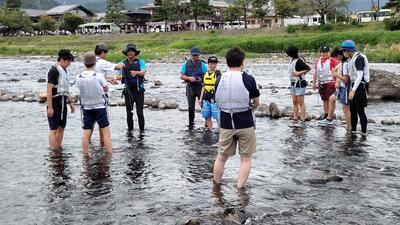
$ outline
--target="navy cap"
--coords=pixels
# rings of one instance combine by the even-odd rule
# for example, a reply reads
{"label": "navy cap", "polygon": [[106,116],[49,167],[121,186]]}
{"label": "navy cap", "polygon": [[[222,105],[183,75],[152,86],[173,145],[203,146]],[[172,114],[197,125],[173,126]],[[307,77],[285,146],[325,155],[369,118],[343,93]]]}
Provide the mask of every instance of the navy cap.
{"label": "navy cap", "polygon": [[218,63],[219,62],[217,57],[215,56],[210,56],[208,59],[208,63]]}
{"label": "navy cap", "polygon": [[200,55],[200,49],[198,48],[192,48],[191,53],[191,55]]}
{"label": "navy cap", "polygon": [[330,50],[331,49],[327,46],[322,46],[320,50],[320,52],[329,52]]}

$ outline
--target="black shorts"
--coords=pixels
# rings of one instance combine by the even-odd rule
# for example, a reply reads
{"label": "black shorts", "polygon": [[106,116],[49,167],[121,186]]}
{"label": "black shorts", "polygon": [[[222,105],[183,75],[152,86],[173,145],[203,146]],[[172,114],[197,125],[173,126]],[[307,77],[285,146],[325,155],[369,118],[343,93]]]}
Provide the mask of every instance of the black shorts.
{"label": "black shorts", "polygon": [[99,109],[95,109],[87,110],[83,110],[83,129],[88,129],[92,130],[93,129],[96,122],[98,123],[100,129],[101,128],[105,128],[109,126],[108,114],[106,108],[103,108]]}
{"label": "black shorts", "polygon": [[64,110],[62,110],[62,106],[54,106],[53,104],[53,108],[54,112],[52,118],[48,117],[48,121],[50,130],[56,130],[59,128],[64,128],[66,127],[67,119],[67,104],[64,104]]}

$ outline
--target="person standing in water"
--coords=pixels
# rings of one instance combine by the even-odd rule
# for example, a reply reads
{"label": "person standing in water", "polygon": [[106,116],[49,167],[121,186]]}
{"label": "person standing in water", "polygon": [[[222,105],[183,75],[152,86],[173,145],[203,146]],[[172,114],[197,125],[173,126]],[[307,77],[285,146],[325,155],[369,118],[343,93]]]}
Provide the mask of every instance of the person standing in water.
{"label": "person standing in water", "polygon": [[329,107],[329,98],[336,92],[335,85],[335,78],[332,73],[332,70],[335,69],[338,63],[336,59],[330,57],[330,50],[328,46],[322,46],[320,51],[321,53],[321,57],[317,61],[315,65],[315,71],[313,79],[313,87],[314,91],[318,86],[319,93],[323,102],[324,113],[324,117],[319,124],[324,125],[334,125],[335,121],[331,118],[328,118]]}
{"label": "person standing in water", "polygon": [[200,59],[200,50],[197,48],[193,48],[191,51],[191,59],[184,63],[180,69],[180,74],[181,72],[180,78],[185,81],[187,85],[186,88],[186,93],[188,104],[189,118],[189,122],[188,126],[190,130],[194,128],[195,111],[196,98],[200,99],[202,87],[202,80],[204,75],[207,71],[207,67],[205,63]]}
{"label": "person standing in water", "polygon": [[49,146],[51,150],[61,149],[65,129],[67,121],[67,104],[71,105],[70,106],[71,113],[75,113],[75,108],[73,104],[69,95],[69,82],[70,76],[67,69],[71,64],[74,60],[74,56],[71,53],[69,49],[61,49],[58,54],[57,64],[51,67],[48,73],[47,78],[47,114],[50,131],[49,134]]}
{"label": "person standing in water", "polygon": [[360,118],[361,127],[361,131],[363,135],[367,135],[367,127],[368,121],[367,117],[365,113],[365,109],[368,104],[368,99],[369,85],[370,77],[369,64],[367,57],[363,54],[359,53],[353,40],[347,40],[342,43],[341,47],[343,51],[344,56],[350,58],[349,63],[350,87],[349,99],[350,101],[351,125],[352,131],[356,132],[357,129],[358,117]]}
{"label": "person standing in water", "polygon": [[226,55],[226,60],[229,70],[220,76],[216,83],[216,88],[215,99],[221,110],[220,115],[220,131],[218,153],[214,166],[214,182],[220,185],[224,169],[225,164],[229,157],[235,155],[238,145],[241,163],[240,164],[237,186],[238,189],[244,188],[251,170],[251,164],[252,156],[256,151],[256,144],[255,125],[252,111],[256,109],[259,105],[259,99],[260,93],[254,77],[244,72],[244,65],[245,53],[239,48],[231,48]]}
{"label": "person standing in water", "polygon": [[334,95],[330,96],[330,104],[328,118],[333,118],[335,107],[335,103],[337,99],[343,106],[343,111],[346,123],[346,130],[351,132],[350,104],[348,97],[350,90],[349,74],[348,65],[348,60],[343,54],[343,50],[339,48],[335,48],[331,54],[331,57],[336,58],[339,63],[336,69],[335,68],[332,72],[336,79],[335,87],[337,90]]}
{"label": "person standing in water", "polygon": [[202,106],[202,110],[203,118],[205,118],[208,131],[212,131],[212,118],[218,121],[219,108],[215,101],[215,84],[217,79],[221,76],[221,72],[216,69],[218,62],[218,58],[214,56],[208,57],[208,65],[209,69],[204,76],[203,81],[203,86],[200,97],[199,101],[199,105]]}
{"label": "person standing in water", "polygon": [[128,131],[132,131],[134,126],[133,121],[133,109],[135,105],[137,114],[140,132],[143,132],[145,127],[145,120],[143,111],[144,105],[144,94],[145,90],[144,85],[144,77],[146,73],[146,65],[144,60],[139,58],[140,50],[137,49],[136,45],[132,44],[128,44],[122,52],[127,56],[127,59],[123,61],[124,66],[122,82],[125,86],[123,93],[125,100],[127,119]]}
{"label": "person standing in water", "polygon": [[100,132],[103,136],[102,137],[103,145],[108,153],[112,153],[111,134],[110,135],[109,122],[107,108],[107,100],[105,94],[108,90],[107,83],[104,77],[104,74],[96,72],[96,54],[89,52],[84,54],[84,64],[87,69],[76,77],[76,85],[79,90],[80,99],[83,118],[83,126],[82,127],[84,131],[82,141],[82,149],[84,154],[88,154],[89,143],[96,121],[99,126]]}
{"label": "person standing in water", "polygon": [[306,107],[304,99],[306,88],[308,84],[304,77],[311,69],[305,62],[304,58],[300,58],[298,52],[298,48],[294,46],[289,46],[286,52],[291,59],[289,66],[289,77],[291,85],[290,86],[290,93],[292,98],[293,108],[293,120],[297,122],[299,115],[299,109],[300,111],[300,119],[303,123],[306,118]]}

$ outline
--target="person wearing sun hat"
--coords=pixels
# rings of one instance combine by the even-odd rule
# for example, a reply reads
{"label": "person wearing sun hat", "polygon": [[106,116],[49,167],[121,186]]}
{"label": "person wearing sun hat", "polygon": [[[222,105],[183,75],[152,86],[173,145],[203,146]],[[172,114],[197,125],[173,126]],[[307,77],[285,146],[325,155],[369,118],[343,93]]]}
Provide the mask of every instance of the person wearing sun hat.
{"label": "person wearing sun hat", "polygon": [[191,49],[191,59],[185,62],[180,69],[180,79],[186,82],[187,86],[186,87],[186,94],[188,103],[189,119],[189,123],[188,125],[189,129],[193,129],[194,127],[196,96],[199,100],[201,96],[202,84],[202,80],[204,75],[207,71],[207,67],[205,63],[200,59],[200,49],[196,47]]}
{"label": "person wearing sun hat", "polygon": [[370,78],[369,63],[367,57],[363,54],[359,53],[355,43],[353,40],[346,40],[341,44],[341,48],[343,51],[344,56],[350,58],[349,66],[350,84],[351,90],[349,94],[352,131],[354,132],[357,130],[358,116],[360,119],[361,127],[361,131],[364,136],[367,131],[367,127],[368,121],[367,117],[365,113],[365,107],[367,107],[368,101],[369,84]]}
{"label": "person wearing sun hat", "polygon": [[144,60],[138,57],[141,51],[137,48],[135,44],[129,43],[122,52],[128,58],[122,62],[124,65],[122,82],[125,86],[123,93],[125,98],[125,102],[127,117],[127,121],[128,131],[132,131],[134,126],[133,121],[133,110],[134,104],[136,107],[136,113],[138,118],[139,128],[142,133],[145,127],[145,121],[143,112],[144,104],[144,94],[145,90],[144,85],[144,77],[146,73],[146,65]]}

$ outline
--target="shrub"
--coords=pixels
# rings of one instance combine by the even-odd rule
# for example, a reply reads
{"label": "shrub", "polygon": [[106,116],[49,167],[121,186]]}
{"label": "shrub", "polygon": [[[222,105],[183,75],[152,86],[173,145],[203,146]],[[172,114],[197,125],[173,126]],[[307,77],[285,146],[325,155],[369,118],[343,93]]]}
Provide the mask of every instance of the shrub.
{"label": "shrub", "polygon": [[393,31],[396,30],[400,30],[400,18],[391,18],[389,19],[385,19],[384,22],[386,31],[387,30]]}

